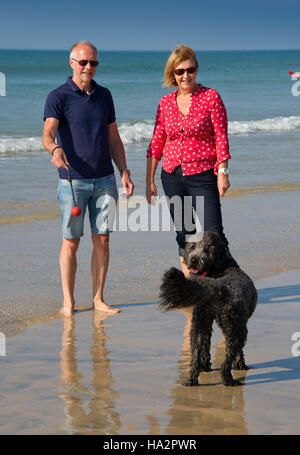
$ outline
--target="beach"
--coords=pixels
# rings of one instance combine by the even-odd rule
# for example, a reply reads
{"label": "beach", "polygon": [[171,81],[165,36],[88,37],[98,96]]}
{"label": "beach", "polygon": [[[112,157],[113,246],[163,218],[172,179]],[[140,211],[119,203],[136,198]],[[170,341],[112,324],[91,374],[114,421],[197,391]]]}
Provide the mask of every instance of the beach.
{"label": "beach", "polygon": [[213,372],[200,374],[199,387],[186,387],[182,385],[188,374],[190,356],[188,335],[185,329],[185,317],[179,312],[163,313],[158,310],[156,302],[148,301],[124,304],[119,316],[106,316],[102,313],[89,310],[78,311],[73,318],[56,318],[51,321],[34,325],[25,331],[7,339],[7,356],[0,358],[2,377],[0,389],[2,406],[0,412],[0,434],[29,435],[195,435],[300,434],[297,401],[300,379],[299,357],[291,355],[293,333],[299,332],[300,290],[299,270],[286,272],[254,282],[258,288],[259,302],[256,311],[249,322],[248,342],[244,352],[250,369],[246,371],[235,371],[234,376],[242,380],[245,385],[234,387],[222,386],[219,368],[224,356],[224,349],[216,347],[221,335],[216,328],[212,342],[212,354]]}
{"label": "beach", "polygon": [[[2,245],[0,319],[0,330],[8,336],[24,329],[26,325],[55,318],[61,306],[62,297],[58,259],[61,239],[60,220],[56,218],[0,225]],[[299,200],[300,191],[265,191],[252,193],[238,197],[230,197],[230,189],[228,195],[222,201],[224,228],[230,243],[230,250],[242,268],[254,279],[276,274],[282,271],[300,268],[300,249],[298,239],[300,221]],[[174,265],[179,267],[179,262],[174,232],[148,232],[117,231],[110,234],[111,238],[110,264],[105,292],[105,300],[112,305],[120,306],[124,304],[158,299],[160,280],[165,269]],[[86,235],[82,238],[78,253],[78,264],[76,284],[76,307],[86,309],[92,307],[90,267],[91,245],[88,222],[86,219],[85,230]]]}
{"label": "beach", "polygon": [[84,236],[79,251],[76,290],[76,312],[74,318],[63,318],[58,315],[62,298],[58,265],[60,223],[58,218],[1,225],[2,252],[1,289],[1,332],[6,335],[6,356],[1,357],[1,387],[0,434],[83,434],[116,435],[162,434],[166,435],[203,434],[299,434],[298,411],[295,400],[300,382],[300,359],[291,354],[293,334],[299,332],[300,299],[298,230],[300,214],[295,208],[299,200],[299,192],[295,191],[256,192],[248,195],[227,197],[222,200],[224,224],[232,253],[242,267],[255,281],[259,296],[258,307],[249,322],[248,342],[245,349],[246,362],[252,368],[247,371],[234,372],[235,377],[243,379],[245,385],[233,388],[222,386],[219,368],[224,356],[224,349],[215,347],[220,338],[220,330],[215,327],[212,343],[213,372],[200,374],[200,387],[188,388],[181,385],[188,373],[190,357],[188,333],[185,318],[180,312],[162,313],[158,308],[158,290],[163,271],[170,266],[179,266],[173,232],[112,232],[111,237],[111,255],[105,295],[107,302],[121,308],[121,314],[112,317],[92,310],[90,278],[89,274],[91,246],[89,235]]}
{"label": "beach", "polygon": [[[62,302],[59,257],[61,234],[58,202],[56,198],[57,174],[41,144],[43,109],[47,93],[65,81],[69,74],[66,51],[0,51],[0,60],[7,62],[1,69],[7,77],[7,96],[1,98],[0,123],[0,175],[2,194],[0,205],[1,258],[0,265],[0,360],[1,374],[0,397],[0,434],[56,434],[134,435],[243,434],[299,434],[298,411],[295,398],[299,389],[300,373],[297,339],[291,337],[299,332],[300,290],[299,280],[300,260],[299,234],[300,218],[299,150],[300,132],[299,99],[291,94],[292,82],[287,72],[298,58],[298,51],[202,52],[199,82],[220,92],[228,112],[231,159],[229,163],[231,187],[221,201],[224,229],[232,254],[244,271],[254,280],[259,296],[258,307],[249,322],[249,333],[245,353],[250,370],[233,373],[245,383],[237,387],[223,387],[219,369],[224,357],[224,349],[216,347],[221,335],[215,326],[212,343],[213,372],[200,374],[200,387],[190,388],[182,385],[188,373],[190,358],[189,341],[185,318],[180,312],[163,313],[158,309],[160,280],[165,270],[171,266],[180,267],[175,236],[173,230],[152,229],[150,220],[144,225],[138,215],[145,212],[145,179],[146,151],[152,134],[157,104],[167,90],[160,85],[167,52],[103,52],[96,81],[111,90],[116,107],[117,121],[136,192],[129,202],[128,229],[115,228],[110,237],[110,262],[104,296],[107,303],[121,309],[120,315],[110,316],[92,310],[92,286],[90,272],[91,248],[90,229],[86,218],[84,236],[80,242],[75,292],[76,310],[74,317],[65,319],[58,315]],[[159,197],[163,195],[158,168],[156,179]],[[117,186],[122,193],[119,174],[116,169]],[[121,197],[119,207],[126,207],[125,201]]]}

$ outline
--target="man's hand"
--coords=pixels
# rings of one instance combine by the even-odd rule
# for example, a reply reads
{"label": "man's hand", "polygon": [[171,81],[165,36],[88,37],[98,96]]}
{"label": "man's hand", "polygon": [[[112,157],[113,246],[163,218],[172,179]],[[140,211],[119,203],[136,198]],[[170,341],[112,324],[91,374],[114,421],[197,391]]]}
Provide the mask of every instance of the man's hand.
{"label": "man's hand", "polygon": [[224,173],[219,173],[218,175],[218,179],[217,184],[220,196],[221,197],[223,197],[230,186],[228,175],[222,174]]}
{"label": "man's hand", "polygon": [[62,148],[57,148],[53,153],[52,160],[51,158],[51,162],[55,167],[59,168],[63,168],[67,170],[69,165],[66,155]]}
{"label": "man's hand", "polygon": [[125,194],[128,199],[133,193],[134,189],[134,185],[130,177],[130,172],[127,168],[123,173],[121,179],[124,191]]}

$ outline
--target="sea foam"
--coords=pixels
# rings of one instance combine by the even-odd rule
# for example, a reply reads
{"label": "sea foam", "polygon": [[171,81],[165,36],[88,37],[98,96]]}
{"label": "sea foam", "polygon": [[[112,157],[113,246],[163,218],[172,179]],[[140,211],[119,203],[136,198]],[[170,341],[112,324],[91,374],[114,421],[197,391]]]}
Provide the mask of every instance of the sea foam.
{"label": "sea foam", "polygon": [[[228,127],[229,135],[245,135],[263,132],[269,133],[284,132],[300,129],[300,116],[281,117],[268,118],[259,120],[235,121],[229,121]],[[123,122],[118,125],[120,135],[124,145],[127,145],[136,143],[149,142],[153,134],[154,124],[154,120],[144,120],[135,122]],[[30,153],[35,153],[43,151],[42,141],[40,137],[27,137],[5,136],[0,136],[0,155]]]}
{"label": "sea foam", "polygon": [[285,117],[279,116],[281,117],[268,118],[259,120],[247,121],[233,121],[229,122],[228,129],[230,135],[243,135],[251,133],[260,132],[279,132],[290,131],[300,129],[300,116],[293,116]]}

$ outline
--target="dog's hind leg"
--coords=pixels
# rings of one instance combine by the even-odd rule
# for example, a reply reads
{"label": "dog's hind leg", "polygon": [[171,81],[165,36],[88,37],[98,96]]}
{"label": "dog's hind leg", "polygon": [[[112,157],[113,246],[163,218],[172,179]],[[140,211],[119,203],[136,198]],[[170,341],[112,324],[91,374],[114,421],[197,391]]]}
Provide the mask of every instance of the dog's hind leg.
{"label": "dog's hind leg", "polygon": [[226,356],[224,361],[221,367],[221,371],[223,383],[227,386],[231,386],[242,385],[240,381],[234,379],[231,372],[234,361],[238,358],[239,360],[243,361],[243,351],[242,351],[246,341],[247,331],[241,326],[242,322],[238,319],[229,321],[231,326],[227,325],[226,330]]}
{"label": "dog's hind leg", "polygon": [[233,363],[233,369],[240,370],[246,370],[250,368],[245,364],[243,349],[244,345],[245,347],[248,332],[246,323],[240,326],[239,330],[240,348],[235,359]]}
{"label": "dog's hind leg", "polygon": [[211,371],[211,366],[210,351],[213,317],[208,311],[195,307],[193,314],[192,325],[190,335],[192,358],[190,368],[190,376],[188,381],[183,385],[190,386],[199,386],[198,379],[200,372],[207,371]]}

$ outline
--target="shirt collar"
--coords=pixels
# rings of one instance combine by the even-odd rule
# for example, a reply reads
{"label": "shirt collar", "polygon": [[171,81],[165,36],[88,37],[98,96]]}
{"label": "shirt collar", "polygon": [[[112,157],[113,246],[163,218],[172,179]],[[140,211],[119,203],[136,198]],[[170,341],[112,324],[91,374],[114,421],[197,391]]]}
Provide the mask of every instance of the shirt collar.
{"label": "shirt collar", "polygon": [[[202,91],[203,85],[199,83],[198,85],[197,83],[198,87],[194,92],[191,93],[192,97],[193,96],[197,94],[198,94],[198,93],[201,89]],[[173,92],[174,96],[175,100],[179,91],[179,88]]]}
{"label": "shirt collar", "polygon": [[[72,76],[69,76],[67,79],[66,83],[71,89],[72,90],[76,92],[82,92],[82,90],[76,85],[72,79]],[[93,94],[96,89],[97,85],[97,84],[92,78],[91,82],[92,90],[90,93],[91,94]]]}

